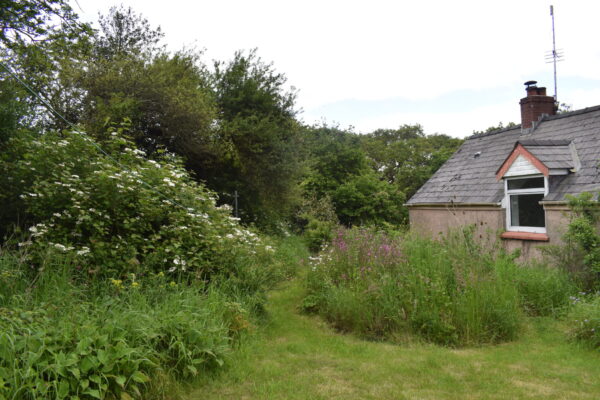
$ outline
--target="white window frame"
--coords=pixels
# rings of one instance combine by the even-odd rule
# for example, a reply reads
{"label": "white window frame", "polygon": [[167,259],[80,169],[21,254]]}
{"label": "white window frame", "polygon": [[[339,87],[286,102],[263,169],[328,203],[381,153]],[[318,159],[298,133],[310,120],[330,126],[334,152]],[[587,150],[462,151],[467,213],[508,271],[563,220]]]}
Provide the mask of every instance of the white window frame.
{"label": "white window frame", "polygon": [[[513,195],[540,194],[547,195],[549,186],[548,183],[548,177],[541,174],[536,174],[534,175],[527,175],[506,177],[504,181],[505,199],[504,199],[506,211],[506,223],[507,231],[509,231],[539,233],[546,233],[546,227],[515,226],[511,225],[512,218],[511,217],[511,207],[510,196]],[[508,181],[529,178],[538,178],[543,176],[544,180],[544,188],[519,189],[508,189]],[[546,212],[544,207],[540,205],[544,212],[544,223],[546,226]]]}

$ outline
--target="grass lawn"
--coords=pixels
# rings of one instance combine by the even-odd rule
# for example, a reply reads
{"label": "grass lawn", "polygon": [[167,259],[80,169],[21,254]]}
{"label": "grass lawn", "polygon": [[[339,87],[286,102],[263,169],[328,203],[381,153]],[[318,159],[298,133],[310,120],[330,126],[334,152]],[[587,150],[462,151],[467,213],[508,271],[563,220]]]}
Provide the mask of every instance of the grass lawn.
{"label": "grass lawn", "polygon": [[518,341],[495,346],[461,349],[451,349],[423,343],[413,343],[398,345],[365,341],[352,336],[336,333],[318,318],[301,315],[295,310],[302,296],[302,289],[297,282],[289,282],[271,293],[269,304],[270,323],[250,338],[232,360],[230,369],[213,379],[208,379],[188,395],[187,400],[204,399],[596,399],[600,398],[600,354],[565,341],[564,324],[548,319],[532,319]]}

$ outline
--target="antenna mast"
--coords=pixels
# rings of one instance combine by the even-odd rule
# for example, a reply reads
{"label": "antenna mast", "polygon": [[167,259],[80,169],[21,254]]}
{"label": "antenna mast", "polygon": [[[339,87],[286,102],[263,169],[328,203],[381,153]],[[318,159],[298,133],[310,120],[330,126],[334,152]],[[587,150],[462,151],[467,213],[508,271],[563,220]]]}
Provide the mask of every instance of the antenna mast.
{"label": "antenna mast", "polygon": [[550,14],[552,18],[552,39],[553,47],[552,51],[547,52],[545,58],[547,63],[553,63],[554,71],[554,100],[558,105],[557,94],[557,62],[563,61],[564,57],[564,53],[563,53],[562,49],[556,50],[555,35],[554,12],[553,5],[550,5]]}

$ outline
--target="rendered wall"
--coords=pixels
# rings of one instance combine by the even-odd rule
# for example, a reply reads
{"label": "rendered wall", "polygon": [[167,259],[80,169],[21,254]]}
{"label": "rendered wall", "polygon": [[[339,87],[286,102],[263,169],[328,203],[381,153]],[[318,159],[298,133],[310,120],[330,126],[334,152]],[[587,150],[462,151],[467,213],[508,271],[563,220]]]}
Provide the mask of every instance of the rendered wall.
{"label": "rendered wall", "polygon": [[[450,229],[455,229],[467,225],[476,224],[476,237],[487,241],[492,240],[497,235],[505,230],[505,209],[491,205],[489,206],[414,206],[409,208],[410,227],[413,231],[433,237],[446,234]],[[556,245],[562,243],[561,239],[567,228],[569,220],[567,213],[569,209],[563,205],[551,206],[545,205],[548,242],[512,239],[502,239],[503,246],[508,251],[520,250],[522,260],[541,258],[540,246],[551,244]]]}
{"label": "rendered wall", "polygon": [[451,229],[455,229],[465,225],[476,224],[476,234],[480,236],[490,234],[494,235],[498,232],[504,229],[504,209],[494,206],[472,206],[424,207],[409,207],[409,217],[411,230],[434,237],[445,234]]}

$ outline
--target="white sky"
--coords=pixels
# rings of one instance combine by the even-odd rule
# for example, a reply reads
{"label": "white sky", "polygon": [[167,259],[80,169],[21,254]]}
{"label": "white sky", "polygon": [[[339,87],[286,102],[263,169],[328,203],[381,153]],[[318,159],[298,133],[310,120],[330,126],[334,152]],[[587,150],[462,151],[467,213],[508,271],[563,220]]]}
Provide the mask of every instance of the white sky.
{"label": "white sky", "polygon": [[525,95],[523,81],[536,80],[553,95],[552,65],[545,63],[544,54],[552,48],[550,4],[554,4],[557,49],[563,49],[566,60],[558,64],[558,99],[577,109],[600,104],[600,22],[600,0],[505,0],[501,1],[433,0],[319,0],[288,1],[284,0],[233,0],[187,1],[122,0],[118,2],[86,0],[70,1],[83,20],[96,21],[98,12],[106,13],[111,5],[124,4],[142,14],[154,26],[161,25],[169,48],[173,50],[194,46],[205,51],[204,61],[231,59],[236,50],[258,48],[258,55],[288,77],[289,84],[299,89],[297,106],[303,110],[299,117],[309,124],[324,121],[346,128],[353,125],[355,132],[367,132],[379,128],[394,128],[404,124],[421,123],[427,133],[442,133],[462,137],[500,122],[520,122],[518,100]]}

